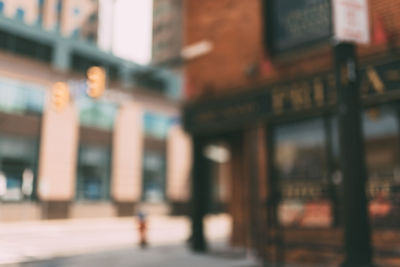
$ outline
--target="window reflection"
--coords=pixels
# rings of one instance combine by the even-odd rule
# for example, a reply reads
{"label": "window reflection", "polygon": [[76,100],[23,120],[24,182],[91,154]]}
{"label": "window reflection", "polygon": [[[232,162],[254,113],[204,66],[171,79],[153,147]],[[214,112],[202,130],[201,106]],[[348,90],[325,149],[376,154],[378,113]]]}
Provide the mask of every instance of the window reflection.
{"label": "window reflection", "polygon": [[1,135],[0,138],[0,199],[4,201],[17,201],[28,200],[32,198],[34,187],[34,171],[36,164],[37,150],[36,152],[37,145],[37,141],[15,136],[13,137]]}
{"label": "window reflection", "polygon": [[372,221],[375,226],[392,226],[399,225],[400,221],[400,182],[399,151],[398,128],[399,130],[398,117],[398,111],[393,107],[388,106],[384,107],[374,108],[365,111],[363,115],[363,127],[365,142],[366,161],[368,172],[368,178],[367,195],[370,199],[369,210]]}
{"label": "window reflection", "polygon": [[109,149],[101,147],[82,145],[80,149],[79,158],[78,176],[77,191],[77,198],[81,200],[104,200],[108,199],[109,195],[109,186],[110,182],[109,167],[109,161],[110,153]]}
{"label": "window reflection", "polygon": [[327,173],[326,144],[326,138],[323,118],[276,126],[274,131],[275,145],[275,153],[274,158],[275,170],[275,174],[279,184],[282,195],[282,200],[279,206],[279,219],[281,224],[288,226],[329,226],[331,223],[331,210],[328,191],[327,190],[329,182]]}
{"label": "window reflection", "polygon": [[155,202],[153,203],[162,202],[165,198],[165,158],[163,154],[155,152],[146,151],[144,156],[143,169],[143,197],[146,202]]}

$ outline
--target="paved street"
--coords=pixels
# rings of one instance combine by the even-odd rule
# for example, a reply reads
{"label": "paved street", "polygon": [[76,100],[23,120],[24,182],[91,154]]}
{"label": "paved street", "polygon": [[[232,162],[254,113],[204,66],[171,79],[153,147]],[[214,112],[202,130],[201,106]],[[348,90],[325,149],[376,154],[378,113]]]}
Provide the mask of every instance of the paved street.
{"label": "paved street", "polygon": [[171,267],[187,266],[194,267],[253,267],[257,265],[242,252],[225,252],[220,249],[216,248],[209,254],[192,254],[185,246],[179,245],[169,246],[154,247],[143,250],[135,248],[131,248],[79,256],[64,258],[53,259],[48,261],[20,264],[14,264],[9,267],[62,267],[66,266],[81,267],[91,266],[106,267],[162,267],[160,266]]}
{"label": "paved street", "polygon": [[[177,264],[182,264],[186,261],[192,261],[199,264],[194,266],[235,266],[232,259],[218,259],[218,257],[207,257],[190,254],[182,244],[187,240],[190,232],[190,224],[187,217],[151,216],[148,221],[149,228],[148,237],[150,248],[144,251],[137,247],[138,239],[137,226],[132,218],[122,219],[118,218],[100,219],[71,220],[6,223],[0,223],[0,264],[6,264],[10,266],[19,266],[23,262],[33,262],[42,261],[38,264],[28,264],[28,266],[100,266],[97,262],[108,263],[103,266],[111,266],[110,261],[116,266],[160,266],[160,261],[165,262],[170,261],[172,265],[165,266],[186,266]],[[206,234],[208,239],[219,244],[224,243],[229,235],[230,229],[230,218],[225,215],[207,217],[206,223]],[[45,261],[50,259],[57,259],[50,262]],[[216,265],[211,264],[216,261]]]}

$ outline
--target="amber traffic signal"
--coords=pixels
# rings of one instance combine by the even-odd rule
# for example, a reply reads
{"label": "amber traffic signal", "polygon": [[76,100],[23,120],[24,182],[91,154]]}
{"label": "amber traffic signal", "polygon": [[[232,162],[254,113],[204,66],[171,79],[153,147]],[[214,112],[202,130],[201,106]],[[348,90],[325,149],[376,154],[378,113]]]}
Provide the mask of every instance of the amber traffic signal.
{"label": "amber traffic signal", "polygon": [[67,84],[63,82],[58,82],[53,85],[52,90],[52,95],[51,99],[52,105],[55,110],[59,112],[63,110],[69,103],[70,99],[70,95],[69,88]]}
{"label": "amber traffic signal", "polygon": [[92,66],[94,67],[89,68],[87,72],[87,83],[88,87],[87,92],[88,95],[93,98],[97,98],[101,97],[105,89],[106,83],[106,76],[105,71],[103,68],[96,66]]}

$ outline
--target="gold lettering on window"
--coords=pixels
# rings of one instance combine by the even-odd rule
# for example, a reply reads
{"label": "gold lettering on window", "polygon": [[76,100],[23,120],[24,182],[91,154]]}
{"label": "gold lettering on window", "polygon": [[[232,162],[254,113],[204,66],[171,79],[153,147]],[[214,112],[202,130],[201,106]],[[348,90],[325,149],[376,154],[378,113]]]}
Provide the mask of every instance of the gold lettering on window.
{"label": "gold lettering on window", "polygon": [[282,89],[278,88],[272,91],[272,103],[274,112],[280,114],[278,113],[282,113],[284,105],[285,92],[279,91]]}
{"label": "gold lettering on window", "polygon": [[314,100],[317,106],[322,106],[324,103],[324,86],[320,78],[316,78],[314,81]]}
{"label": "gold lettering on window", "polygon": [[290,90],[290,97],[291,103],[294,109],[296,110],[300,110],[302,109],[311,107],[310,88],[307,82],[303,82],[296,85]]}
{"label": "gold lettering on window", "polygon": [[302,92],[301,88],[297,87],[294,87],[294,88],[290,90],[290,97],[291,103],[293,107],[295,110],[299,110],[303,107],[304,103],[303,93]]}
{"label": "gold lettering on window", "polygon": [[327,83],[328,89],[327,87],[328,93],[328,100],[330,104],[332,104],[336,103],[337,94],[336,85],[336,80],[334,75],[332,74],[330,74],[327,79]]}
{"label": "gold lettering on window", "polygon": [[310,108],[312,106],[311,95],[311,88],[308,82],[303,82],[300,87],[303,94],[304,100],[304,107],[306,108]]}
{"label": "gold lettering on window", "polygon": [[370,67],[367,70],[367,74],[368,78],[372,85],[374,90],[379,93],[383,93],[385,90],[384,84],[381,79],[379,75],[374,68]]}

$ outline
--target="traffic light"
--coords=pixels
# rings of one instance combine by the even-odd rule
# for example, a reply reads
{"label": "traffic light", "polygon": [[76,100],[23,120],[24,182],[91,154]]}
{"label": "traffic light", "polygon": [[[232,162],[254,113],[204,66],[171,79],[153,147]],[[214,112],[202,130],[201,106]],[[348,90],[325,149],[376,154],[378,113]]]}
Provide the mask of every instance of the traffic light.
{"label": "traffic light", "polygon": [[52,90],[52,95],[51,100],[53,108],[57,111],[60,112],[69,104],[70,99],[70,95],[69,88],[67,84],[63,82],[58,82],[53,85]]}
{"label": "traffic light", "polygon": [[106,76],[105,71],[103,68],[96,66],[92,66],[94,67],[89,68],[87,72],[87,83],[88,87],[87,92],[88,95],[93,98],[97,98],[101,97],[105,89],[106,83]]}

